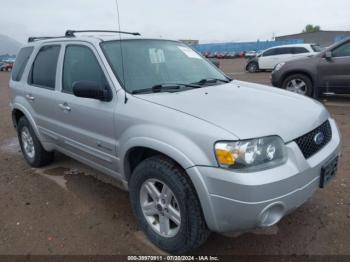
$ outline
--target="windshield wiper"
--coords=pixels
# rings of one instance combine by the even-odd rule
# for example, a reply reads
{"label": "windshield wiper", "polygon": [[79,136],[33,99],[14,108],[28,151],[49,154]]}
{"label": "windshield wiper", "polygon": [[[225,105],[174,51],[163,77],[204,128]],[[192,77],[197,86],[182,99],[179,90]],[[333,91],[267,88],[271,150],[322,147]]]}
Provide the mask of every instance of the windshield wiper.
{"label": "windshield wiper", "polygon": [[207,79],[203,79],[197,82],[191,83],[192,84],[198,85],[202,86],[206,84],[210,84],[214,83],[212,84],[219,82],[228,83],[232,81],[227,79],[227,80],[216,78],[205,78]]}
{"label": "windshield wiper", "polygon": [[149,88],[141,89],[132,91],[132,94],[151,93],[166,92],[168,92],[181,89],[183,87],[198,88],[201,86],[194,84],[187,84],[169,83],[166,83],[162,84],[154,85],[153,87]]}

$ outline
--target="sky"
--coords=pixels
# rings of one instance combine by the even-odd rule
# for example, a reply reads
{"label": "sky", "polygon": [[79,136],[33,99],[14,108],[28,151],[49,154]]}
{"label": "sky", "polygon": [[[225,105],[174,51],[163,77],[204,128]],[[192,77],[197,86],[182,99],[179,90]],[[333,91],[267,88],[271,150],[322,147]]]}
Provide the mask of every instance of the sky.
{"label": "sky", "polygon": [[[297,33],[301,32],[305,25],[310,23],[320,25],[323,30],[350,30],[350,0],[344,0],[208,0],[118,0],[119,4],[121,30],[129,31],[137,31],[146,37],[151,37],[173,39],[197,39],[202,43],[219,42],[269,40],[274,36]],[[66,29],[100,29],[117,30],[116,0],[1,0],[0,9],[0,34],[7,35],[23,43],[29,36],[62,35]]]}

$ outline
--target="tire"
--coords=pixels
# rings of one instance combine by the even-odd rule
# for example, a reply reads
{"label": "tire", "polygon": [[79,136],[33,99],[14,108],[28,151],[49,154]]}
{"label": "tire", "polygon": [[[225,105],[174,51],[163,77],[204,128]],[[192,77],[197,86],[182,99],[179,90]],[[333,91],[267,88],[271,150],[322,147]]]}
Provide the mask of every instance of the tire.
{"label": "tire", "polygon": [[[169,159],[163,156],[154,156],[141,162],[135,169],[131,177],[129,184],[129,191],[131,204],[135,215],[140,226],[151,242],[163,250],[172,254],[184,254],[198,247],[206,241],[210,233],[205,222],[197,195],[190,180],[181,167]],[[147,219],[141,204],[144,185],[153,181],[165,184],[170,190],[178,206],[180,220],[180,224],[175,235],[164,236],[154,228],[156,222],[150,223]],[[166,215],[157,215],[160,222],[162,217],[166,217]],[[159,228],[162,228],[159,221]],[[154,206],[157,202],[153,201]],[[163,198],[161,194],[159,198]],[[166,207],[164,212],[167,212]]]}
{"label": "tire", "polygon": [[254,73],[258,71],[259,70],[259,66],[257,62],[249,62],[247,66],[246,65],[246,70],[250,73]]}
{"label": "tire", "polygon": [[[24,157],[30,166],[35,167],[41,167],[49,164],[53,161],[54,157],[54,153],[46,151],[42,146],[34,131],[26,117],[21,117],[18,122],[17,127],[17,133],[21,149]],[[35,150],[30,150],[25,146],[30,143],[29,147]],[[29,138],[25,139],[25,134]],[[32,142],[27,142],[30,141]]]}
{"label": "tire", "polygon": [[282,86],[282,88],[299,94],[307,96],[312,97],[313,93],[313,87],[311,79],[307,76],[303,74],[293,74],[295,75],[291,75],[284,80]]}

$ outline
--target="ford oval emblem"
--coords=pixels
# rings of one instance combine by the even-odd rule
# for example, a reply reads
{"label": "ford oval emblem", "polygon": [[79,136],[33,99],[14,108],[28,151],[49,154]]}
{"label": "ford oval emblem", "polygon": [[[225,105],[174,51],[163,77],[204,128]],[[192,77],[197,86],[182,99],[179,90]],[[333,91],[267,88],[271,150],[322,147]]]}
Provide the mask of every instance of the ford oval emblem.
{"label": "ford oval emblem", "polygon": [[325,138],[323,133],[321,132],[317,133],[314,137],[314,139],[313,139],[316,145],[321,145],[324,141]]}

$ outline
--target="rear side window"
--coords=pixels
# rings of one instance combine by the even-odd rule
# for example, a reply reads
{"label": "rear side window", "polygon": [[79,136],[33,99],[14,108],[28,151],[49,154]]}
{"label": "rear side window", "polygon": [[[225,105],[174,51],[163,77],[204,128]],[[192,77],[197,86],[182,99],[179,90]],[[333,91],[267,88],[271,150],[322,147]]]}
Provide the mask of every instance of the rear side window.
{"label": "rear side window", "polygon": [[264,58],[265,57],[268,56],[272,56],[277,54],[276,51],[276,49],[271,49],[266,51],[263,53]]}
{"label": "rear side window", "polygon": [[75,45],[71,45],[66,48],[63,71],[63,84],[62,91],[68,93],[72,93],[72,86],[74,82],[84,80],[97,82],[101,86],[107,86],[107,82],[103,72],[94,54],[88,47]]}
{"label": "rear side window", "polygon": [[50,89],[54,89],[55,87],[57,63],[60,50],[60,45],[49,45],[41,48],[36,57],[32,67],[29,79],[29,83],[33,85],[41,87]]}
{"label": "rear side window", "polygon": [[292,54],[292,52],[291,48],[287,47],[285,48],[280,48],[276,49],[276,55],[281,55]]}
{"label": "rear side window", "polygon": [[309,52],[306,48],[302,47],[294,47],[292,51],[293,51],[293,54],[296,54],[309,53]]}
{"label": "rear side window", "polygon": [[25,68],[32,53],[34,48],[32,47],[25,47],[20,50],[17,56],[12,72],[12,80],[15,81],[20,81],[23,74]]}

